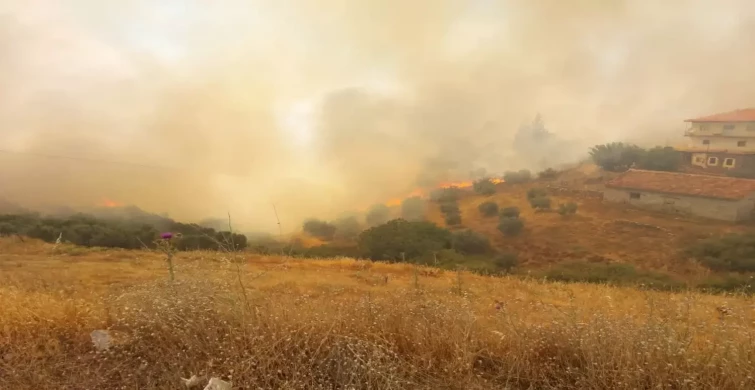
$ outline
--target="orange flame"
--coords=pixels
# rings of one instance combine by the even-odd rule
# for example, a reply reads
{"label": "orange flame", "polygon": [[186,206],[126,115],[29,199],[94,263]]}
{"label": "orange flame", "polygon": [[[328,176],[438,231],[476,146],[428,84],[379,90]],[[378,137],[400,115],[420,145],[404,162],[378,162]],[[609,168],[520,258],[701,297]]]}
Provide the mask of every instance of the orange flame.
{"label": "orange flame", "polygon": [[393,198],[386,202],[385,205],[389,207],[397,206],[401,205],[401,204],[405,199],[413,197],[424,197],[425,193],[424,189],[418,188],[403,197],[399,197]]}
{"label": "orange flame", "polygon": [[[422,197],[426,197],[426,191],[422,188],[418,188],[403,197],[397,197],[389,200],[384,204],[389,207],[398,206],[406,199],[417,196]],[[473,181],[469,180],[465,181],[451,182],[453,181],[439,183],[435,188],[449,188],[453,187],[462,188],[468,188],[473,186]],[[504,179],[492,178],[490,180],[495,184],[499,184],[504,182]]]}
{"label": "orange flame", "polygon": [[452,188],[450,187],[465,188],[470,187],[474,184],[473,183],[472,181],[461,181],[457,182],[443,182],[438,185],[439,188]]}
{"label": "orange flame", "polygon": [[103,198],[103,199],[98,205],[102,207],[112,208],[119,207],[123,207],[124,205],[123,203],[106,198]]}

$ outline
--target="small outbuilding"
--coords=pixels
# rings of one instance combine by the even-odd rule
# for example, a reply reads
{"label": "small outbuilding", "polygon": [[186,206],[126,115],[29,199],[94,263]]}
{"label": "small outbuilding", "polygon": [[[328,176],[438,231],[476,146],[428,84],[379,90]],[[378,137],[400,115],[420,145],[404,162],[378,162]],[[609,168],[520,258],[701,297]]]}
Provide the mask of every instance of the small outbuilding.
{"label": "small outbuilding", "polygon": [[741,221],[751,218],[755,204],[755,180],[718,176],[630,169],[607,183],[604,193],[604,201],[632,204],[636,206],[672,213],[690,214],[707,218],[729,221]]}

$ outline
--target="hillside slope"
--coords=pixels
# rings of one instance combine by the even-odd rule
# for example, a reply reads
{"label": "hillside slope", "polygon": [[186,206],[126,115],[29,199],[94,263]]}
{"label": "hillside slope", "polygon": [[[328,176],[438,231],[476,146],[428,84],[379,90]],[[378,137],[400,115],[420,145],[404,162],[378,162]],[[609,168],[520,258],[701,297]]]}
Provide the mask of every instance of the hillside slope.
{"label": "hillside slope", "polygon": [[[752,230],[749,226],[660,213],[603,202],[599,184],[584,185],[584,180],[576,179],[571,182],[542,181],[525,184],[499,184],[497,193],[491,196],[479,196],[468,190],[459,202],[462,215],[462,226],[484,234],[501,250],[512,250],[518,253],[520,259],[526,267],[539,268],[566,261],[625,262],[642,268],[670,271],[683,274],[703,272],[702,270],[680,259],[680,250],[699,239],[730,232],[740,232]],[[525,231],[519,237],[505,237],[497,230],[498,218],[484,218],[478,210],[478,206],[485,201],[495,201],[500,207],[517,206],[521,211],[521,217],[525,222]],[[529,204],[526,197],[527,190],[534,187],[550,187],[552,202],[554,209],[561,203],[574,202],[580,206],[577,215],[564,217],[555,212],[536,212]],[[430,203],[427,218],[441,226],[446,225],[437,203]]]}

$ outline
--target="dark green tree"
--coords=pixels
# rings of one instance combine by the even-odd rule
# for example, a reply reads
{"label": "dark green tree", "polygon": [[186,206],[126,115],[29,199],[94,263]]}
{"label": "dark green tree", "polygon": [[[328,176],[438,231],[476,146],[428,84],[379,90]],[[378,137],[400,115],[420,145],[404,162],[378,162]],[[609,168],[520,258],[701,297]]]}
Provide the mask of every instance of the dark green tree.
{"label": "dark green tree", "polygon": [[381,260],[398,261],[404,258],[411,261],[440,250],[450,248],[452,240],[451,232],[427,221],[421,221],[413,222],[402,219],[395,219],[384,224],[367,229],[359,235],[358,244],[360,251],[364,256],[373,260]]}
{"label": "dark green tree", "polygon": [[664,147],[658,146],[644,152],[636,166],[642,169],[660,171],[678,171],[682,158],[680,153],[671,147]]}
{"label": "dark green tree", "polygon": [[490,201],[480,204],[478,207],[479,212],[485,217],[490,217],[495,216],[498,214],[499,208],[498,204],[494,202]]}
{"label": "dark green tree", "polygon": [[473,189],[476,193],[481,195],[488,196],[492,195],[496,193],[496,186],[494,182],[489,178],[485,178],[475,181],[473,184]]}
{"label": "dark green tree", "polygon": [[506,218],[518,218],[520,214],[520,209],[517,207],[512,207],[514,206],[510,207],[507,207],[501,210],[500,215],[501,217]]}
{"label": "dark green tree", "polygon": [[520,234],[524,228],[524,224],[522,220],[518,218],[501,218],[499,222],[498,229],[500,232],[507,236],[515,236]]}
{"label": "dark green tree", "polygon": [[490,253],[492,251],[492,247],[488,238],[482,234],[468,229],[453,233],[453,249],[460,253],[470,255]]}

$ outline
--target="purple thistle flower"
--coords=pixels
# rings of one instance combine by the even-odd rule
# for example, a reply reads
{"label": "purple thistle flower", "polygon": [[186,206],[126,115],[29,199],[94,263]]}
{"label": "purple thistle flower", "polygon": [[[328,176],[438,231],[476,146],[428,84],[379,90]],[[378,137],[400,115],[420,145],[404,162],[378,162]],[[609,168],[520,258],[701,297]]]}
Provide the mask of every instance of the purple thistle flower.
{"label": "purple thistle flower", "polygon": [[169,232],[165,232],[160,235],[160,236],[162,239],[167,240],[171,239],[173,237],[173,233]]}

